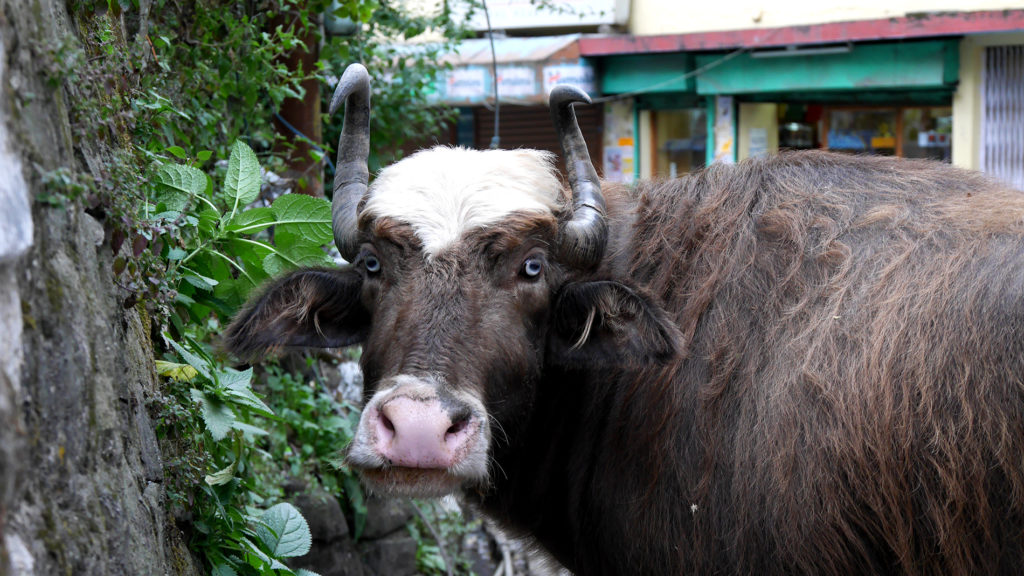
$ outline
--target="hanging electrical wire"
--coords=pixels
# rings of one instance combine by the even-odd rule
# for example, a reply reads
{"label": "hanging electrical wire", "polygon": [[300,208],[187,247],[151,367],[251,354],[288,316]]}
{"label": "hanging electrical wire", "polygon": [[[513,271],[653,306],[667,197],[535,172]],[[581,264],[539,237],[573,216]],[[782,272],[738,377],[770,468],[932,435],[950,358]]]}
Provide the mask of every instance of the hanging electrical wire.
{"label": "hanging electrical wire", "polygon": [[487,34],[489,39],[492,63],[492,81],[495,106],[493,134],[490,145],[490,149],[498,149],[500,142],[499,130],[500,104],[496,56],[496,52],[494,42],[494,33],[492,28],[486,0],[481,0],[485,16],[487,27]]}

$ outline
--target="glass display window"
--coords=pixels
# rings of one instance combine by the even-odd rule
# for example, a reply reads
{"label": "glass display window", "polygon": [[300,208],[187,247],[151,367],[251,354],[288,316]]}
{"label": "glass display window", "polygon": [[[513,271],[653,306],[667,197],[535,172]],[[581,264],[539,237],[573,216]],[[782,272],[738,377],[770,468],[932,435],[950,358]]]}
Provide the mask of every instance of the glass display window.
{"label": "glass display window", "polygon": [[950,106],[850,107],[827,107],[824,122],[822,147],[834,151],[868,154],[889,155],[911,158],[928,158],[949,162],[952,136],[952,110]]}
{"label": "glass display window", "polygon": [[831,150],[838,151],[887,155],[898,155],[897,137],[900,117],[899,110],[894,108],[877,108],[855,109],[830,108],[826,116],[827,125],[826,132],[825,147]]}
{"label": "glass display window", "polygon": [[652,138],[656,152],[653,156],[652,174],[661,178],[673,178],[698,169],[706,165],[707,129],[707,111],[701,108],[661,110],[652,111]]}
{"label": "glass display window", "polygon": [[926,158],[951,162],[952,121],[952,107],[907,107],[902,110],[903,118],[902,126],[903,144],[903,156],[910,158]]}

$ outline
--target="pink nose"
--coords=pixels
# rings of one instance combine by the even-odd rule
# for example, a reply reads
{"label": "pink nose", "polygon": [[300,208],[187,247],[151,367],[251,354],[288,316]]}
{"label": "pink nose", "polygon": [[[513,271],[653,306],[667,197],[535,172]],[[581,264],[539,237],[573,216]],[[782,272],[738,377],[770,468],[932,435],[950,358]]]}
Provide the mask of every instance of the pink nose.
{"label": "pink nose", "polygon": [[398,396],[383,403],[377,412],[374,427],[376,433],[375,447],[379,454],[396,466],[433,469],[448,468],[455,464],[467,451],[473,432],[469,412],[459,413],[452,417],[436,397],[427,399]]}

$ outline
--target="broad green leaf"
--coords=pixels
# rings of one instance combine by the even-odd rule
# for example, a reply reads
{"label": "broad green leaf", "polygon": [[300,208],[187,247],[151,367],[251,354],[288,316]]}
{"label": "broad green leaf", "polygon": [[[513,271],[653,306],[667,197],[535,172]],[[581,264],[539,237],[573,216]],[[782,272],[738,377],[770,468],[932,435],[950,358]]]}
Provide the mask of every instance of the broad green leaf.
{"label": "broad green leaf", "polygon": [[236,213],[238,209],[256,200],[259,196],[261,184],[260,168],[258,160],[255,154],[249,146],[240,140],[234,144],[230,153],[225,183],[225,192],[232,205],[232,214]]}
{"label": "broad green leaf", "polygon": [[229,483],[234,477],[236,467],[236,463],[233,463],[223,469],[212,474],[206,475],[205,480],[206,483],[211,486],[221,485]]}
{"label": "broad green leaf", "polygon": [[153,201],[161,202],[166,206],[167,210],[180,211],[184,209],[191,197],[202,194],[206,188],[207,182],[206,174],[199,170],[190,166],[171,164],[164,164],[157,172],[154,180],[157,194]]}
{"label": "broad green leaf", "polygon": [[276,223],[275,213],[271,207],[258,207],[238,212],[230,223],[226,226],[226,230],[246,234],[252,234],[263,230]]}
{"label": "broad green leaf", "polygon": [[236,370],[231,368],[226,368],[217,372],[217,379],[220,384],[228,389],[234,386],[241,386],[247,388],[250,386],[253,375],[253,370],[251,367],[243,371]]}
{"label": "broad green leaf", "polygon": [[213,569],[210,576],[238,576],[237,572],[230,566],[226,564],[217,564]]}
{"label": "broad green leaf", "polygon": [[206,162],[212,156],[213,152],[208,150],[202,150],[204,151],[199,151],[196,155],[197,160],[200,162]]}
{"label": "broad green leaf", "polygon": [[153,214],[149,219],[153,221],[165,220],[168,221],[174,221],[178,219],[181,215],[180,211],[169,210],[162,212]]}
{"label": "broad green leaf", "polygon": [[249,407],[266,416],[274,416],[273,412],[262,400],[257,397],[251,388],[251,382],[253,370],[250,368],[244,371],[238,371],[231,369],[226,369],[217,373],[220,384],[224,387],[225,393],[233,402]]}
{"label": "broad green leaf", "polygon": [[296,576],[320,576],[320,574],[304,568],[300,568],[293,571]]}
{"label": "broad green leaf", "polygon": [[179,158],[183,160],[187,159],[187,155],[186,151],[182,148],[178,146],[171,146],[166,148],[165,147],[165,151],[170,153]]}
{"label": "broad green leaf", "polygon": [[276,276],[285,271],[300,267],[329,266],[333,263],[328,255],[317,246],[300,245],[292,245],[286,254],[281,251],[268,255],[263,261],[263,269],[271,276]]}
{"label": "broad green leaf", "polygon": [[[260,241],[237,238],[230,238],[228,242],[227,252],[239,258],[249,274],[259,273],[263,267],[262,263],[266,256],[274,251],[273,247]],[[254,278],[259,279],[256,275]]]}
{"label": "broad green leaf", "polygon": [[298,243],[320,245],[329,243],[333,240],[331,206],[327,200],[299,194],[285,194],[276,199],[272,206],[277,222],[275,230],[275,244],[280,248],[286,248],[290,245]]}
{"label": "broad green leaf", "polygon": [[262,515],[256,528],[257,535],[272,557],[281,558],[301,556],[309,552],[311,544],[311,535],[306,521],[295,507],[287,503],[280,503],[270,508]]}
{"label": "broad green leaf", "polygon": [[[251,441],[258,436],[265,436],[269,434],[268,431],[253,425],[247,424],[243,422],[237,421],[232,425],[233,429],[241,431],[247,440]],[[268,458],[272,458],[272,456],[267,455]]]}
{"label": "broad green leaf", "polygon": [[212,291],[219,282],[214,279],[196,274],[184,274],[183,277],[188,283],[204,291]]}
{"label": "broad green leaf", "polygon": [[209,363],[200,356],[193,353],[182,346],[173,340],[169,340],[170,343],[186,362],[195,369],[208,380],[212,380]]}
{"label": "broad green leaf", "polygon": [[191,389],[192,399],[201,404],[201,413],[206,427],[215,441],[223,440],[236,422],[235,414],[226,403],[212,395],[196,389]]}
{"label": "broad green leaf", "polygon": [[198,219],[196,224],[201,234],[208,237],[210,236],[214,236],[221,217],[217,210],[207,207],[199,212]]}
{"label": "broad green leaf", "polygon": [[160,360],[155,361],[157,373],[161,376],[167,377],[177,382],[187,382],[192,380],[198,375],[198,371],[189,364],[177,363]]}
{"label": "broad green leaf", "polygon": [[247,388],[232,388],[226,395],[237,404],[246,406],[266,416],[274,416],[273,412],[262,400],[258,398],[252,390]]}
{"label": "broad green leaf", "polygon": [[243,546],[243,550],[247,555],[247,560],[249,564],[255,568],[259,569],[270,566],[272,560],[259,546],[247,538],[243,537],[239,540]]}
{"label": "broad green leaf", "polygon": [[195,304],[195,300],[189,296],[179,291],[175,294],[174,298],[174,302],[183,304],[187,306],[192,306],[190,305]]}

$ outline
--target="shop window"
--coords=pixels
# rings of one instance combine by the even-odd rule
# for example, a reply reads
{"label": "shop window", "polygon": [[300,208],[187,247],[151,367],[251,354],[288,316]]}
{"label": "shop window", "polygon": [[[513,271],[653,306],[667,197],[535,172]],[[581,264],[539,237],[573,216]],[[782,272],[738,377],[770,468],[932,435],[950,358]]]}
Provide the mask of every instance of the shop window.
{"label": "shop window", "polygon": [[910,158],[926,158],[951,162],[952,111],[951,107],[910,107],[902,109],[902,156]]}
{"label": "shop window", "polygon": [[823,112],[823,107],[819,105],[789,104],[784,103],[778,105],[779,119],[779,129],[778,145],[780,149],[787,150],[813,149],[821,147],[819,126]]}
{"label": "shop window", "polygon": [[656,152],[653,159],[652,173],[657,177],[672,178],[703,167],[706,162],[707,130],[707,118],[705,109],[685,109],[681,110],[659,110],[652,113],[653,138]]}
{"label": "shop window", "polygon": [[839,109],[831,108],[826,116],[828,125],[826,132],[827,136],[826,145],[828,149],[837,151],[893,155],[897,155],[898,109]]}
{"label": "shop window", "polygon": [[825,125],[823,129],[826,136],[822,143],[823,147],[835,151],[898,156],[912,158],[927,158],[950,162],[952,122],[952,109],[948,107],[829,107],[824,117]]}

